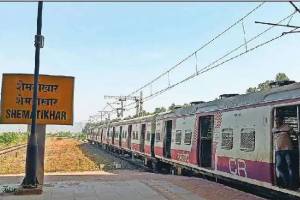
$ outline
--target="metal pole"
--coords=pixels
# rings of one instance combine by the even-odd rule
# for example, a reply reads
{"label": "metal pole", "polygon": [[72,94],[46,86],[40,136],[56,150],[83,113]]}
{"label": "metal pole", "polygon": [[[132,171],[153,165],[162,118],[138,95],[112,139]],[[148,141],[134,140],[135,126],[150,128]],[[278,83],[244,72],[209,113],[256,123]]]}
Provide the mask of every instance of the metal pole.
{"label": "metal pole", "polygon": [[139,115],[142,116],[143,112],[143,93],[141,90],[140,95],[139,108]]}
{"label": "metal pole", "polygon": [[121,100],[121,113],[120,111],[121,118],[123,118],[124,104],[123,102],[125,101]]}
{"label": "metal pole", "polygon": [[35,59],[34,82],[33,100],[32,109],[32,113],[31,134],[30,132],[27,148],[26,166],[25,177],[22,184],[24,188],[30,188],[37,187],[38,183],[37,176],[37,158],[38,154],[37,150],[38,150],[36,134],[36,127],[37,109],[37,105],[38,83],[39,76],[40,54],[40,48],[44,48],[43,47],[44,40],[42,34],[41,36],[42,22],[42,14],[43,2],[39,0],[38,5],[37,28],[37,33],[35,36]]}

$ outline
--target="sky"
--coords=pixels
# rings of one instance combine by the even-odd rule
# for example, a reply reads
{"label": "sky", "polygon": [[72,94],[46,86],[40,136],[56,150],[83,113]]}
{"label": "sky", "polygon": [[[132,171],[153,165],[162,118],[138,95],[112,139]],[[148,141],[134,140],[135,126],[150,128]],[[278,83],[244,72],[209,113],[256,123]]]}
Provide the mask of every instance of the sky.
{"label": "sky", "polygon": [[[231,2],[197,3],[114,3],[91,2],[87,3],[69,2],[65,3],[57,2],[45,2],[43,12],[43,24],[42,33],[45,37],[45,46],[41,51],[41,74],[75,76],[74,117],[74,122],[80,122],[88,120],[90,115],[95,114],[105,106],[107,101],[102,96],[107,95],[127,95],[174,65],[257,6],[260,3],[235,3]],[[153,111],[155,107],[163,106],[167,107],[173,103],[180,104],[201,100],[206,101],[212,100],[225,93],[245,93],[247,88],[255,86],[263,81],[273,79],[278,72],[285,72],[291,80],[300,81],[300,61],[299,56],[300,34],[294,33],[281,38],[182,84],[145,103],[144,107],[148,112]],[[33,43],[36,27],[37,2],[0,2],[0,73],[34,73],[34,47]],[[202,68],[234,48],[270,26],[253,23],[255,21],[263,21],[275,23],[295,10],[289,3],[274,3],[268,2],[243,21],[245,32],[244,36],[242,24],[237,25],[214,43],[197,54],[197,67]],[[191,58],[178,69],[170,74],[170,82],[175,83],[183,78],[195,69],[195,59]],[[256,42],[249,44],[247,49],[291,29],[277,27],[260,37]],[[152,85],[152,91],[167,86],[168,80],[164,79]],[[292,25],[300,25],[300,14],[296,13],[289,23]],[[144,95],[150,92],[150,88],[145,88]],[[239,52],[246,50],[242,47]]]}

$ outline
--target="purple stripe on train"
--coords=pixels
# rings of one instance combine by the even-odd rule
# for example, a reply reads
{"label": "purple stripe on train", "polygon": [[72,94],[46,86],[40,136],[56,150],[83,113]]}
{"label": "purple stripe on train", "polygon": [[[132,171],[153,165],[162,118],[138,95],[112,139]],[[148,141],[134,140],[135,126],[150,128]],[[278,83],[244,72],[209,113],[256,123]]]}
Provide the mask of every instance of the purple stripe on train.
{"label": "purple stripe on train", "polygon": [[265,162],[248,160],[231,158],[229,157],[218,156],[217,163],[217,170],[220,171],[229,173],[235,175],[265,182],[272,183],[273,177],[273,165],[274,164]]}

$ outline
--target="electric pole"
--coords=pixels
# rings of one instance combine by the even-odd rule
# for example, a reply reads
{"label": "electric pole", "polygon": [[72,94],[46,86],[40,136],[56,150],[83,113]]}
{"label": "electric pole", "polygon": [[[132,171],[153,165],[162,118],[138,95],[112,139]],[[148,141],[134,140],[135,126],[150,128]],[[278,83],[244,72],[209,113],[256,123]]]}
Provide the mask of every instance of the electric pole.
{"label": "electric pole", "polygon": [[[137,116],[139,116],[140,110],[140,105],[142,101],[142,92],[140,97],[136,96],[110,96],[106,95],[105,94],[104,99],[117,99],[120,103],[121,107],[116,109],[117,113],[117,116],[123,118],[125,108],[124,110],[124,102],[128,100],[134,100],[136,103],[136,112]],[[107,104],[111,106],[109,103]]]}
{"label": "electric pole", "polygon": [[29,137],[27,148],[26,167],[25,173],[25,177],[21,185],[25,188],[35,188],[39,185],[37,178],[37,164],[38,148],[36,134],[37,103],[38,89],[39,74],[40,60],[40,48],[43,48],[44,44],[44,38],[41,34],[42,26],[42,14],[43,2],[39,0],[38,5],[37,28],[37,33],[35,36],[35,59],[34,82],[33,99],[32,108],[32,116],[31,131]]}

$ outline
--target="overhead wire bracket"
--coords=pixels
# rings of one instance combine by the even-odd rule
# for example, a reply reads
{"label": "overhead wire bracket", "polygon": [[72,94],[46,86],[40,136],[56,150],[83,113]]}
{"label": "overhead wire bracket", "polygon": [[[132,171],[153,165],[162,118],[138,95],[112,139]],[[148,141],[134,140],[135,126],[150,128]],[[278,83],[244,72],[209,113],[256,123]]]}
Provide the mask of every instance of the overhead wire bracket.
{"label": "overhead wire bracket", "polygon": [[244,21],[242,19],[242,23],[241,21],[244,37],[244,38],[246,53],[248,50],[247,45],[246,34],[244,25]]}
{"label": "overhead wire bracket", "polygon": [[197,52],[194,53],[195,57],[195,62],[196,62],[195,66],[196,70],[196,74],[198,74],[198,63]]}

